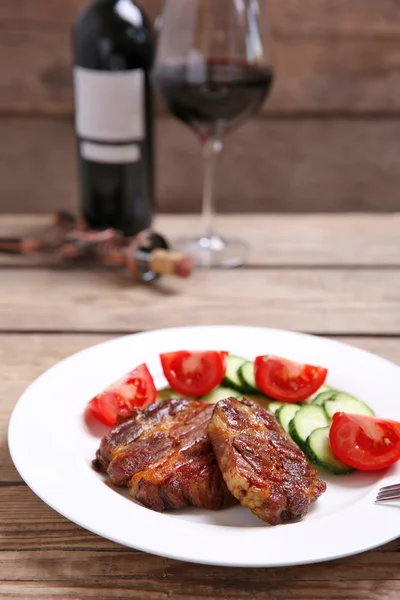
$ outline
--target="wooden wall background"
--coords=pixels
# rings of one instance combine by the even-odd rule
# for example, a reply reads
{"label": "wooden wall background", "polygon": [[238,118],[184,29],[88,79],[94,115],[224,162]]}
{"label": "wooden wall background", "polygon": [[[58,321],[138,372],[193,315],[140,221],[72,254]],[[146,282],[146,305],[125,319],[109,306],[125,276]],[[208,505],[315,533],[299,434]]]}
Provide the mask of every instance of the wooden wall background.
{"label": "wooden wall background", "polygon": [[[219,191],[221,211],[344,211],[363,210],[392,211],[400,208],[400,0],[269,0],[275,46],[277,78],[273,92],[262,114],[229,138],[221,167]],[[84,0],[0,0],[0,212],[47,212],[55,207],[76,207],[76,180],[70,59],[70,27]],[[191,132],[174,120],[162,115],[157,121],[158,202],[160,211],[187,212],[198,210],[201,185],[201,160],[199,146]],[[161,0],[142,0],[141,4],[153,18],[160,10]]]}

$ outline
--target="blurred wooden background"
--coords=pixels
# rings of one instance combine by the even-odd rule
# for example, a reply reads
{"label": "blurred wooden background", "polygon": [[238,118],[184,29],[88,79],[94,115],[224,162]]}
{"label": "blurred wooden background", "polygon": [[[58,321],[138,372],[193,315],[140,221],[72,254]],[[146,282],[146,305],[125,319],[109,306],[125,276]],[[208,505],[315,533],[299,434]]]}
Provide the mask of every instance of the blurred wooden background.
{"label": "blurred wooden background", "polygon": [[[363,210],[392,211],[400,208],[400,0],[269,0],[275,46],[277,77],[273,92],[262,114],[228,139],[219,179],[219,211],[346,211]],[[0,212],[46,212],[56,207],[76,207],[76,177],[71,78],[70,28],[75,16],[86,0],[0,0]],[[199,210],[201,183],[201,159],[199,146],[192,133],[175,120],[164,116],[157,119],[158,206],[160,211],[187,212]],[[153,19],[161,7],[161,0],[143,0],[139,2]]]}

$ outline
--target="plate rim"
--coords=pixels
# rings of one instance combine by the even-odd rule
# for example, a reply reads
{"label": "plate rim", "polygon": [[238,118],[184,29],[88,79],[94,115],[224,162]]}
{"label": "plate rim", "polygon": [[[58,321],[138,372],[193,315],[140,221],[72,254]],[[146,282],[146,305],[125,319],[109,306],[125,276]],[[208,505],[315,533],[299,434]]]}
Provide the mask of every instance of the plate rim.
{"label": "plate rim", "polygon": [[[296,336],[303,338],[318,339],[330,344],[351,349],[399,370],[400,377],[400,367],[394,363],[369,351],[357,347],[338,340],[301,332],[265,327],[234,325],[197,325],[182,327],[170,327],[119,336],[93,344],[66,357],[46,370],[29,385],[19,398],[11,413],[8,429],[8,448],[15,467],[22,478],[33,492],[46,504],[58,513],[79,526],[99,536],[127,547],[171,559],[200,564],[227,567],[258,568],[263,567],[268,568],[311,564],[315,564],[354,555],[380,546],[397,538],[400,533],[400,521],[398,531],[386,537],[357,549],[351,548],[345,551],[324,556],[299,559],[266,563],[262,561],[249,562],[237,561],[213,560],[192,556],[188,559],[179,552],[158,551],[154,548],[149,549],[149,545],[138,542],[127,543],[118,536],[107,535],[100,529],[90,526],[78,517],[61,508],[58,503],[46,498],[32,479],[21,464],[14,443],[14,433],[18,424],[19,413],[23,405],[24,399],[30,395],[37,385],[44,381],[48,376],[69,363],[79,359],[82,354],[88,354],[96,348],[100,349],[121,343],[121,340],[136,340],[141,337],[146,337],[176,333],[189,330],[245,330],[253,332],[272,332],[276,335],[282,335]],[[289,525],[295,527],[304,526],[305,521]],[[266,530],[263,528],[251,528],[254,534],[256,530]],[[189,522],[184,520],[184,525],[189,528]],[[246,528],[232,528],[241,531]],[[113,495],[118,495],[112,490]],[[286,525],[278,528],[290,526]],[[342,514],[343,510],[338,513]]]}

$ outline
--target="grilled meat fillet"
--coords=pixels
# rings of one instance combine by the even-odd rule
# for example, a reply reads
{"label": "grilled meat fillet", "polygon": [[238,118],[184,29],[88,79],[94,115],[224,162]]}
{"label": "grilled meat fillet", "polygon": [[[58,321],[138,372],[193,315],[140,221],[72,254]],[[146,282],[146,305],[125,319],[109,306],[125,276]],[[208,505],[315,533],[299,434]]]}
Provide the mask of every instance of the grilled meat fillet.
{"label": "grilled meat fillet", "polygon": [[227,488],[218,465],[207,431],[214,406],[200,401],[191,401],[183,398],[154,403],[141,410],[134,410],[121,420],[103,439],[93,464],[96,469],[107,473],[112,484],[129,488],[130,495],[145,506],[157,511],[185,507],[190,505],[216,510],[233,505],[236,501]]}
{"label": "grilled meat fillet", "polygon": [[208,431],[222,473],[229,490],[242,505],[249,508],[257,516],[272,525],[299,519],[307,513],[311,502],[317,499],[326,489],[326,485],[310,467],[305,455],[289,437],[271,412],[249,400],[239,401],[233,397],[219,401],[215,407]]}

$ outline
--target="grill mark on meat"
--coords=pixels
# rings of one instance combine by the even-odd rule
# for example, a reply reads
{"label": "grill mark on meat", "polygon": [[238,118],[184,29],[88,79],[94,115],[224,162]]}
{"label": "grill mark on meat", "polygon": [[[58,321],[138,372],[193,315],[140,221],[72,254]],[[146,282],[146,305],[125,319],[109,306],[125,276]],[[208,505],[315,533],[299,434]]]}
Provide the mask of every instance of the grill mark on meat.
{"label": "grill mark on meat", "polygon": [[236,501],[227,488],[218,465],[207,431],[214,407],[199,401],[190,401],[183,398],[156,403],[141,410],[135,410],[121,420],[102,440],[93,463],[94,468],[107,473],[113,485],[127,487],[131,496],[149,508],[159,511],[191,505],[217,510],[233,505]]}
{"label": "grill mark on meat", "polygon": [[246,400],[239,402],[235,397],[220,401],[216,406],[209,427],[209,434],[225,481],[232,494],[245,506],[251,509],[254,514],[272,525],[299,519],[307,513],[310,503],[317,499],[326,489],[326,484],[317,477],[317,472],[311,469],[304,454],[292,441],[271,412],[253,402]]}

